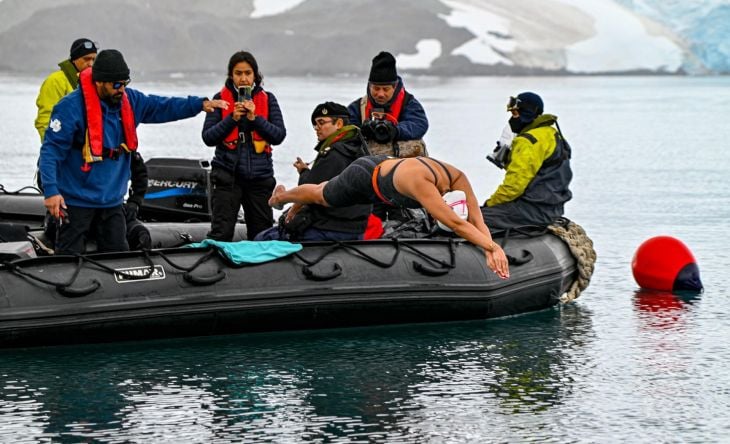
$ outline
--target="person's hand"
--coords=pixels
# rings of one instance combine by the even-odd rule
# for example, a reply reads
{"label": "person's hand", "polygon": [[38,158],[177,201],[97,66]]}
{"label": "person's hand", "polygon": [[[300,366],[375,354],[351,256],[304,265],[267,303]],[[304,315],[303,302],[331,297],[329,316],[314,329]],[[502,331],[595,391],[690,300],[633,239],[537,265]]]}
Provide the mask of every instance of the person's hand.
{"label": "person's hand", "polygon": [[492,244],[492,251],[486,251],[487,266],[501,278],[505,279],[509,278],[509,264],[506,255],[501,247],[493,241]]}
{"label": "person's hand", "polygon": [[62,214],[64,214],[67,208],[63,197],[59,194],[44,199],[44,205],[50,214],[56,219],[61,219]]}
{"label": "person's hand", "polygon": [[385,122],[387,129],[388,139],[386,140],[390,141],[394,141],[397,136],[398,132],[397,128],[395,124],[389,120],[386,120]]}
{"label": "person's hand", "polygon": [[363,137],[370,140],[374,140],[375,136],[374,128],[374,121],[372,120],[366,120],[366,121],[362,123],[361,129],[361,133]]}
{"label": "person's hand", "polygon": [[292,164],[297,170],[298,174],[305,170],[309,168],[308,164],[303,161],[300,157],[297,157],[296,161]]}
{"label": "person's hand", "polygon": [[202,107],[203,111],[207,113],[212,112],[216,109],[228,109],[229,105],[225,100],[217,99],[213,100],[204,100]]}
{"label": "person's hand", "polygon": [[251,100],[246,100],[242,102],[242,103],[245,110],[245,114],[247,119],[251,121],[255,120],[255,107],[256,109],[255,103]]}
{"label": "person's hand", "polygon": [[234,121],[238,122],[246,113],[247,112],[242,102],[235,102],[234,104],[234,108],[233,112],[231,116]]}
{"label": "person's hand", "polygon": [[298,213],[302,207],[303,206],[297,205],[292,205],[286,213],[285,218],[285,223],[287,224],[291,222],[292,220]]}

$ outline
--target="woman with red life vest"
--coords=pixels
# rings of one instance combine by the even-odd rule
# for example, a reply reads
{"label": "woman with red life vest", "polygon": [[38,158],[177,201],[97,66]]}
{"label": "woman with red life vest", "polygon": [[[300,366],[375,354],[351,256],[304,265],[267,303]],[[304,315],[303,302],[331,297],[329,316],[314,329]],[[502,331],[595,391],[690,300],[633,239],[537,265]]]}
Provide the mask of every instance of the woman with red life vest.
{"label": "woman with red life vest", "polygon": [[275,96],[270,92],[264,90],[257,61],[250,52],[240,51],[233,54],[229,61],[226,81],[220,92],[215,95],[213,99],[221,99],[229,104],[228,109],[218,110],[206,116],[202,133],[205,145],[217,147],[212,162],[211,182],[213,186],[212,195],[212,223],[208,238],[223,241],[232,241],[239,208],[243,207],[247,228],[247,236],[250,241],[260,232],[273,226],[273,213],[267,202],[276,184],[272,158],[272,145],[281,144],[286,135],[282,114]]}

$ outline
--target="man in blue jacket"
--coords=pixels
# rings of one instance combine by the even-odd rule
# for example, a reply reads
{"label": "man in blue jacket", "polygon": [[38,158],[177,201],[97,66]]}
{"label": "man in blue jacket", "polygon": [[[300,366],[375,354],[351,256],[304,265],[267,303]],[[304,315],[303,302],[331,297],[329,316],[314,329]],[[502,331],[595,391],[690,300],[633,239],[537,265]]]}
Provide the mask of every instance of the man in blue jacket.
{"label": "man in blue jacket", "polygon": [[417,99],[405,90],[403,81],[396,71],[396,60],[392,54],[383,51],[373,58],[365,96],[352,102],[348,107],[351,123],[361,127],[362,133],[368,143],[369,151],[374,155],[385,154],[397,157],[411,157],[427,155],[423,138],[429,126],[425,111]]}
{"label": "man in blue jacket", "polygon": [[211,101],[201,97],[173,98],[148,95],[126,87],[130,81],[130,71],[121,53],[116,50],[110,49],[99,52],[92,70],[84,70],[80,76],[80,87],[60,100],[54,108],[41,150],[39,165],[44,191],[46,208],[60,225],[56,243],[56,254],[68,254],[83,253],[85,241],[91,230],[95,231],[98,251],[128,251],[125,218],[122,205],[130,177],[130,161],[137,148],[136,126],[140,123],[161,123],[192,117],[203,111],[209,112],[227,105],[221,101]]}

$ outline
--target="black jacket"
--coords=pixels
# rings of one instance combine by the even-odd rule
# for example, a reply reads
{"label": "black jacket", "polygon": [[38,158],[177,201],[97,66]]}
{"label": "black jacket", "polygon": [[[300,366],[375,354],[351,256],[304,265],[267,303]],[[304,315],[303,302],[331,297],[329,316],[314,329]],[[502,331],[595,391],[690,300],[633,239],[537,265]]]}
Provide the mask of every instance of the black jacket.
{"label": "black jacket", "polygon": [[[334,143],[328,147],[322,147],[323,141],[314,148],[318,153],[310,169],[305,169],[300,174],[298,184],[318,184],[331,179],[340,173],[351,163],[358,158],[368,154],[367,146],[359,131],[351,127],[346,127],[342,130],[349,128],[354,132],[348,137]],[[308,205],[312,220],[312,227],[324,230],[354,233],[360,233],[364,232],[371,209],[371,204],[335,208],[316,205]]]}

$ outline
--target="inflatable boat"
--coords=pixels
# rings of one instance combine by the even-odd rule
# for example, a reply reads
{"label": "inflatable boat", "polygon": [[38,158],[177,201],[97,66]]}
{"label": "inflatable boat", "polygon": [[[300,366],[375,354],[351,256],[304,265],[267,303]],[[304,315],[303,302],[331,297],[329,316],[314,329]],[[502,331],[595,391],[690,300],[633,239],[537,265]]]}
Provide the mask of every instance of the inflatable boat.
{"label": "inflatable boat", "polygon": [[[178,187],[151,191],[153,198],[168,199],[168,204],[145,199],[146,213],[168,221],[146,223],[152,235],[154,249],[119,253],[93,253],[76,256],[36,255],[43,247],[42,220],[45,212],[39,192],[0,193],[0,347],[12,347],[101,342],[268,331],[486,319],[537,311],[574,299],[588,285],[595,257],[590,240],[574,222],[540,231],[514,230],[494,235],[510,259],[510,279],[502,280],[486,267],[484,251],[465,241],[448,237],[404,238],[340,242],[308,242],[296,245],[299,250],[265,262],[247,263],[236,262],[217,246],[185,246],[203,239],[210,225],[202,221],[208,208],[194,185],[178,180],[154,182],[161,187]],[[206,175],[197,174],[203,188],[209,186]],[[237,231],[237,239],[245,239],[245,225]],[[203,213],[203,217],[195,217],[189,208]]]}
{"label": "inflatable boat", "polygon": [[503,247],[511,258],[510,279],[502,280],[486,267],[484,253],[469,243],[454,239],[400,239],[330,243],[304,243],[300,251],[268,262],[243,265],[234,264],[216,248],[182,248],[75,256],[53,256],[7,260],[0,266],[0,347],[83,343],[267,331],[483,319],[519,314],[555,306],[578,277],[578,265],[566,242],[551,233],[532,237],[510,237]]}

